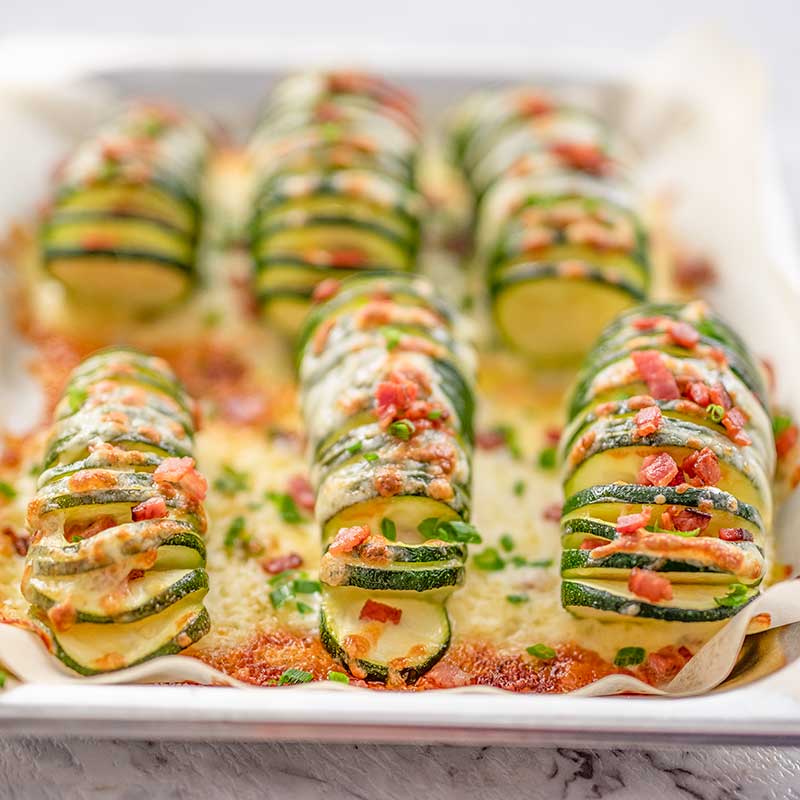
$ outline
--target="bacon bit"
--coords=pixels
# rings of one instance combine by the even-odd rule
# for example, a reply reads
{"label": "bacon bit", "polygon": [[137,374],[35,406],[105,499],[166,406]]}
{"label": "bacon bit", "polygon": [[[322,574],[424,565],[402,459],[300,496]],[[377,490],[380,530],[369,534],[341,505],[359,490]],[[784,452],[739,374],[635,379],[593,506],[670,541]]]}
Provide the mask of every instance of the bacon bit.
{"label": "bacon bit", "polygon": [[654,686],[661,686],[673,679],[693,655],[686,647],[677,648],[672,645],[668,645],[655,652],[649,653],[643,664],[638,667],[637,672],[641,679]]}
{"label": "bacon bit", "polygon": [[320,304],[334,297],[339,291],[341,287],[341,282],[334,278],[327,278],[317,284],[312,293],[311,299],[314,304]]}
{"label": "bacon bit", "polygon": [[287,486],[287,492],[295,502],[297,506],[307,511],[313,511],[315,504],[315,496],[313,488],[306,476],[297,474],[289,479]]}
{"label": "bacon bit", "polygon": [[726,411],[730,410],[733,406],[732,400],[727,390],[721,382],[717,382],[710,387],[709,394],[710,403],[721,406]]}
{"label": "bacon bit", "polygon": [[628,582],[628,589],[637,596],[655,602],[663,600],[671,600],[673,596],[672,585],[667,579],[652,571],[634,567],[631,571]]}
{"label": "bacon bit", "polygon": [[720,368],[725,368],[728,364],[728,360],[727,356],[724,351],[718,348],[711,348],[708,350],[708,354],[711,359],[715,361]]}
{"label": "bacon bit", "polygon": [[426,673],[425,678],[426,684],[431,684],[432,688],[452,688],[469,685],[472,681],[471,676],[466,672],[456,665],[447,661],[440,661],[430,670]]}
{"label": "bacon bit", "polygon": [[112,471],[103,469],[87,469],[75,473],[69,478],[68,485],[71,492],[80,493],[115,487],[118,481],[118,474]]}
{"label": "bacon bit", "polygon": [[716,454],[709,447],[705,447],[701,450],[691,453],[681,462],[681,469],[685,476],[686,482],[695,487],[710,486],[715,486],[721,478],[721,471]]}
{"label": "bacon bit", "polygon": [[359,615],[359,619],[377,621],[383,623],[390,622],[395,625],[399,624],[402,616],[402,610],[374,600],[368,599],[362,608]]}
{"label": "bacon bit", "polygon": [[208,486],[205,477],[196,470],[194,458],[188,457],[176,458],[172,457],[164,460],[157,468],[153,474],[154,480],[159,484],[164,483],[177,484],[191,497],[199,502],[206,497]]}
{"label": "bacon bit", "polygon": [[10,539],[16,553],[21,556],[27,555],[30,543],[30,537],[26,534],[18,533],[14,528],[7,526],[2,529],[3,535]]}
{"label": "bacon bit", "polygon": [[634,419],[635,427],[634,438],[643,438],[656,432],[661,428],[663,417],[659,406],[649,406],[642,409],[636,414]]}
{"label": "bacon bit", "polygon": [[336,268],[358,268],[364,266],[368,259],[362,250],[354,249],[343,249],[331,251],[327,254],[330,266]]}
{"label": "bacon bit", "polygon": [[560,440],[562,431],[561,432],[561,428],[553,426],[554,427],[548,427],[545,431],[545,441],[547,445],[552,446],[557,446]]}
{"label": "bacon bit", "polygon": [[736,406],[727,411],[722,420],[722,422],[728,433],[729,438],[735,443],[741,446],[747,446],[751,444],[751,440],[748,434],[745,433],[744,428],[747,422],[747,418],[743,411]]}
{"label": "bacon bit", "polygon": [[381,382],[377,385],[375,393],[377,416],[382,428],[386,428],[395,420],[407,416],[406,412],[417,398],[419,387],[415,381],[411,380],[405,375],[398,372],[394,372],[389,375],[387,380]]}
{"label": "bacon bit", "polygon": [[688,349],[693,349],[700,340],[700,336],[697,330],[689,324],[684,322],[676,322],[672,321],[668,328],[668,334],[671,340],[679,346]]}
{"label": "bacon bit", "polygon": [[630,534],[634,533],[645,526],[651,520],[652,511],[651,507],[647,506],[637,513],[619,516],[614,529],[620,534]]}
{"label": "bacon bit", "polygon": [[663,361],[661,353],[655,350],[633,351],[631,357],[640,376],[647,385],[650,394],[657,400],[673,400],[681,397],[674,377]]}
{"label": "bacon bit", "polygon": [[687,508],[681,508],[678,512],[672,506],[668,511],[672,525],[670,529],[683,532],[699,529],[701,533],[708,525],[712,518],[712,514]]}
{"label": "bacon bit", "polygon": [[109,250],[114,248],[117,244],[117,238],[113,235],[96,232],[94,233],[87,233],[80,237],[79,243],[82,248],[88,250]]}
{"label": "bacon bit", "polygon": [[525,117],[534,117],[544,115],[552,112],[554,108],[552,100],[544,95],[537,93],[526,93],[518,98],[516,102],[516,107],[519,114]]}
{"label": "bacon bit", "polygon": [[776,451],[779,458],[784,458],[795,446],[798,440],[798,427],[795,425],[791,425],[776,437],[775,441]]}
{"label": "bacon bit", "polygon": [[675,460],[667,452],[663,452],[656,455],[650,455],[645,457],[638,473],[637,482],[643,485],[662,486],[669,486],[678,474],[679,470]]}
{"label": "bacon bit", "polygon": [[721,528],[718,534],[718,538],[724,541],[734,542],[735,541],[753,541],[753,536],[751,532],[742,528]]}
{"label": "bacon bit", "polygon": [[579,549],[582,550],[592,550],[607,544],[607,540],[595,537],[586,537],[581,543]]}
{"label": "bacon bit", "polygon": [[68,630],[75,624],[77,617],[77,612],[72,602],[68,599],[51,607],[46,614],[56,631],[63,632]]}
{"label": "bacon bit", "polygon": [[329,318],[322,322],[318,327],[314,334],[312,342],[312,349],[315,355],[319,356],[324,350],[331,332],[335,324],[335,318]]}
{"label": "bacon bit", "polygon": [[685,256],[678,257],[675,269],[674,279],[681,288],[691,290],[704,286],[713,285],[717,280],[717,272],[712,262],[708,258],[697,256]]}
{"label": "bacon bit", "polygon": [[294,552],[285,554],[268,559],[265,559],[260,562],[261,569],[268,574],[275,575],[291,569],[296,569],[302,566],[304,562],[301,556]]}
{"label": "bacon bit", "polygon": [[68,542],[78,541],[89,538],[105,530],[117,525],[116,518],[106,515],[100,517],[92,522],[88,523],[84,521],[71,523],[65,527],[64,535]]}
{"label": "bacon bit", "polygon": [[686,387],[683,393],[690,400],[705,409],[712,402],[709,388],[703,383],[699,381],[691,381]]}
{"label": "bacon bit", "polygon": [[478,448],[489,451],[498,449],[505,446],[506,440],[505,433],[501,430],[496,429],[485,431],[478,431],[475,438]]}
{"label": "bacon bit", "polygon": [[[656,405],[655,399],[649,395],[634,395],[627,400],[627,405],[630,410],[639,410]],[[597,411],[600,407],[598,406],[595,413],[599,413]],[[616,406],[613,402],[609,405]]]}
{"label": "bacon bit", "polygon": [[592,175],[601,176],[607,175],[611,171],[612,162],[600,148],[592,144],[572,142],[561,142],[552,144],[549,150],[563,162],[574,169],[582,171]]}
{"label": "bacon bit", "polygon": [[767,389],[770,395],[774,393],[777,385],[775,368],[771,359],[765,357],[761,357],[760,361],[766,377]]}
{"label": "bacon bit", "polygon": [[403,480],[401,474],[395,466],[388,466],[380,469],[373,479],[373,483],[380,496],[385,497],[394,496],[401,492],[403,485]]}
{"label": "bacon bit", "polygon": [[370,528],[366,525],[355,526],[340,528],[327,551],[333,555],[343,555],[351,551],[366,540],[370,535]]}
{"label": "bacon bit", "polygon": [[135,506],[131,510],[132,521],[137,522],[145,520],[162,518],[167,516],[167,507],[164,498],[159,496],[150,498]]}
{"label": "bacon bit", "polygon": [[543,518],[548,521],[559,522],[562,514],[562,504],[558,503],[552,503],[544,508],[542,514]]}
{"label": "bacon bit", "polygon": [[227,421],[237,425],[252,425],[266,420],[268,416],[269,406],[267,399],[258,391],[247,391],[243,390],[223,397],[220,402],[220,413]]}
{"label": "bacon bit", "polygon": [[129,572],[127,577],[128,581],[136,580],[142,578],[145,574],[145,570],[141,569],[134,569]]}
{"label": "bacon bit", "polygon": [[648,331],[656,329],[663,321],[665,317],[657,316],[652,317],[640,317],[634,320],[632,324],[635,329],[641,331]]}

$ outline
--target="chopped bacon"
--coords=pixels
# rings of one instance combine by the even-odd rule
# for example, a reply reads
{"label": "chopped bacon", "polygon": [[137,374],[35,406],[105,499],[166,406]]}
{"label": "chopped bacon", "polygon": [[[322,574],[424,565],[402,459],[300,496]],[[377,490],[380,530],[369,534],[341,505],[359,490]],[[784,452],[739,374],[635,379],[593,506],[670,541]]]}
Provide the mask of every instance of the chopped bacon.
{"label": "chopped bacon", "polygon": [[720,368],[726,368],[728,364],[728,360],[727,356],[724,351],[719,348],[711,348],[708,350],[708,354],[711,359],[715,361]]}
{"label": "chopped bacon", "polygon": [[496,450],[506,445],[506,435],[501,429],[494,429],[492,430],[478,431],[476,435],[476,443],[479,448],[485,450]]}
{"label": "chopped bacon", "polygon": [[751,439],[744,429],[747,422],[747,418],[743,411],[736,406],[727,411],[722,420],[722,422],[728,433],[729,438],[735,443],[741,446],[747,446],[751,444]]}
{"label": "chopped bacon", "polygon": [[115,518],[107,515],[104,515],[91,522],[82,521],[70,523],[65,527],[64,534],[65,538],[70,542],[79,541],[83,539],[89,538],[109,528],[116,526],[117,522]]}
{"label": "chopped bacon", "polygon": [[711,520],[712,514],[701,511],[697,511],[689,508],[681,508],[678,511],[671,507],[668,512],[671,522],[671,529],[682,532],[697,530],[701,532],[707,527]]}
{"label": "chopped bacon", "polygon": [[664,363],[661,353],[655,350],[634,351],[631,357],[642,380],[647,384],[649,393],[657,400],[672,400],[681,397],[674,377]]}
{"label": "chopped bacon", "polygon": [[405,413],[416,399],[419,391],[417,383],[400,373],[394,372],[389,375],[387,380],[379,383],[376,388],[375,395],[377,405],[376,410],[379,421],[384,429],[394,420],[404,417]]}
{"label": "chopped bacon", "polygon": [[734,542],[737,541],[753,541],[753,537],[752,533],[742,528],[721,528],[718,534],[718,538],[724,541]]}
{"label": "chopped bacon", "polygon": [[648,331],[656,329],[665,318],[658,316],[654,316],[652,317],[640,317],[634,320],[632,324],[635,329],[641,331]]}
{"label": "chopped bacon", "polygon": [[798,427],[795,425],[791,425],[776,437],[775,444],[778,457],[783,458],[794,448],[798,440]]}
{"label": "chopped bacon", "polygon": [[396,625],[400,622],[402,615],[402,610],[398,608],[370,599],[368,599],[362,608],[359,615],[359,619],[372,620],[384,623],[390,622]]}
{"label": "chopped bacon", "polygon": [[705,384],[700,381],[692,381],[687,386],[683,393],[691,401],[704,408],[708,406],[712,402],[709,389]]}
{"label": "chopped bacon", "polygon": [[387,497],[399,494],[403,488],[403,478],[399,470],[394,466],[386,466],[377,471],[373,479],[373,484],[381,497]]}
{"label": "chopped bacon", "polygon": [[716,454],[709,447],[705,447],[701,450],[693,452],[682,461],[681,468],[686,478],[686,482],[695,487],[708,486],[715,486],[721,478],[721,471]]}
{"label": "chopped bacon", "polygon": [[538,93],[526,93],[519,97],[516,102],[518,113],[523,116],[528,117],[533,117],[543,115],[551,112],[555,108],[551,99],[543,95]]}
{"label": "chopped bacon", "polygon": [[281,573],[287,570],[300,568],[303,564],[303,560],[301,556],[293,551],[288,553],[268,559],[264,559],[260,563],[261,568],[268,574],[273,575]]}
{"label": "chopped bacon", "polygon": [[350,249],[342,249],[331,251],[327,254],[330,266],[337,268],[357,268],[363,266],[366,262],[366,255],[359,249],[352,248]]}
{"label": "chopped bacon", "polygon": [[628,588],[635,595],[655,603],[664,600],[671,600],[673,596],[672,585],[666,578],[652,571],[634,567],[631,571],[628,582]]}
{"label": "chopped bacon", "polygon": [[333,555],[341,555],[350,552],[356,547],[366,540],[370,535],[370,528],[366,525],[344,527],[339,529],[328,550]]}
{"label": "chopped bacon", "polygon": [[589,143],[567,142],[556,142],[550,148],[552,153],[572,168],[592,175],[603,176],[609,173],[612,163],[606,154],[597,146]]}
{"label": "chopped bacon", "polygon": [[142,569],[133,569],[129,572],[127,577],[129,581],[140,579],[147,573]]}
{"label": "chopped bacon", "polygon": [[641,512],[625,515],[621,515],[617,520],[615,527],[617,533],[624,534],[634,533],[645,526],[650,520],[652,512],[651,507],[644,507]]}
{"label": "chopped bacon", "polygon": [[559,503],[552,503],[544,508],[542,515],[545,520],[556,522],[560,521],[562,513],[562,505]]}
{"label": "chopped bacon", "polygon": [[579,549],[582,550],[592,550],[603,545],[607,544],[607,540],[595,537],[586,537],[581,543]]}
{"label": "chopped bacon", "polygon": [[30,543],[30,537],[27,535],[22,533],[18,533],[13,527],[7,526],[2,529],[2,534],[10,540],[16,553],[21,556],[27,555]]}
{"label": "chopped bacon", "polygon": [[437,688],[451,688],[469,685],[472,679],[469,674],[456,665],[447,661],[441,661],[425,674],[425,682]]}
{"label": "chopped bacon", "polygon": [[82,248],[88,250],[101,250],[112,249],[117,245],[118,241],[115,236],[105,233],[94,232],[96,233],[87,233],[80,237],[79,243]]}
{"label": "chopped bacon", "polygon": [[335,296],[341,288],[341,282],[334,278],[327,278],[320,282],[313,290],[311,299],[313,303],[318,304],[325,302]]}
{"label": "chopped bacon", "polygon": [[297,474],[289,479],[287,486],[287,492],[295,502],[297,506],[307,511],[313,511],[315,504],[315,496],[313,488],[306,476]]}
{"label": "chopped bacon", "polygon": [[734,406],[730,395],[724,385],[720,382],[717,382],[709,388],[709,399],[710,403],[721,406],[726,412]]}
{"label": "chopped bacon", "polygon": [[712,262],[707,258],[699,256],[682,256],[677,261],[674,277],[679,287],[686,289],[696,289],[700,287],[714,284],[717,279],[717,272]]}
{"label": "chopped bacon", "polygon": [[208,488],[206,479],[196,470],[194,458],[188,457],[176,458],[172,457],[164,460],[153,473],[153,477],[157,484],[163,483],[178,484],[190,497],[199,502],[205,498]]}
{"label": "chopped bacon", "polygon": [[639,676],[648,683],[654,686],[661,686],[673,679],[691,657],[692,653],[684,646],[677,648],[673,645],[667,645],[659,650],[648,654],[643,664],[638,667],[637,672]]}
{"label": "chopped bacon", "polygon": [[545,438],[547,445],[552,446],[557,446],[559,443],[561,435],[561,429],[557,427],[553,426],[554,427],[548,427],[545,431]]}
{"label": "chopped bacon", "polygon": [[[627,405],[630,410],[639,410],[656,405],[655,399],[649,395],[633,395],[627,401]],[[595,408],[595,413],[599,414],[599,406]],[[613,402],[609,404],[615,406]]]}
{"label": "chopped bacon", "polygon": [[650,455],[645,457],[638,473],[637,482],[643,485],[662,486],[669,486],[677,475],[679,471],[678,466],[673,458],[667,452],[663,452],[656,455]]}
{"label": "chopped bacon", "polygon": [[637,412],[634,419],[635,427],[635,438],[641,438],[650,435],[658,431],[662,425],[663,417],[659,406],[647,406]]}
{"label": "chopped bacon", "polygon": [[135,506],[131,510],[131,518],[135,522],[152,519],[157,519],[166,517],[168,513],[166,503],[163,497],[160,496],[156,497],[152,497]]}
{"label": "chopped bacon", "polygon": [[669,336],[672,341],[679,346],[688,349],[694,348],[699,341],[700,337],[698,331],[691,325],[685,322],[671,322],[668,329]]}

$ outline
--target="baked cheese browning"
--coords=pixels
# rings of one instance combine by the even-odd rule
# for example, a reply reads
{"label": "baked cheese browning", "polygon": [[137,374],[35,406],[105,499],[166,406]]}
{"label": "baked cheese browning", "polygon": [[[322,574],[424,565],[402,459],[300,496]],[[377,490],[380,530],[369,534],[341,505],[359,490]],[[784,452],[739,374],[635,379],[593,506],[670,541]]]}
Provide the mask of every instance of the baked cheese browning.
{"label": "baked cheese browning", "polygon": [[562,519],[562,604],[581,617],[711,623],[732,616],[757,595],[761,582],[768,575],[773,507],[772,490],[776,453],[762,373],[740,338],[701,301],[681,305],[645,305],[619,316],[602,334],[578,376],[569,406],[570,421],[562,436],[560,448],[566,499]]}
{"label": "baked cheese browning", "polygon": [[486,270],[496,328],[507,343],[542,367],[577,366],[607,322],[625,309],[645,299],[649,290],[650,272],[647,237],[635,207],[629,176],[629,158],[622,143],[597,119],[585,112],[562,104],[551,97],[529,88],[481,92],[469,98],[453,114],[449,128],[451,157],[468,184],[475,204],[477,258]]}
{"label": "baked cheese browning", "polygon": [[173,108],[153,103],[140,102],[127,106],[75,150],[56,171],[54,192],[43,218],[40,231],[43,264],[50,274],[64,285],[70,295],[101,308],[108,305],[115,313],[161,310],[183,297],[196,282],[196,252],[201,216],[200,200],[201,182],[211,142],[195,121]]}
{"label": "baked cheese browning", "polygon": [[112,348],[92,355],[73,371],[55,414],[56,420],[47,442],[36,494],[28,505],[27,520],[30,543],[20,589],[31,605],[30,614],[44,632],[52,650],[69,667],[83,675],[123,668],[159,655],[180,652],[205,634],[211,625],[202,601],[208,589],[203,535],[207,526],[202,504],[208,487],[193,460],[194,406],[165,361],[130,350]]}
{"label": "baked cheese browning", "polygon": [[251,223],[250,241],[255,273],[255,289],[261,309],[271,322],[287,332],[296,333],[316,288],[325,286],[328,279],[338,279],[367,270],[409,271],[414,268],[420,241],[420,220],[424,204],[416,185],[415,167],[421,140],[414,101],[402,90],[378,78],[358,73],[331,72],[299,75],[285,80],[275,89],[249,146],[256,179],[255,205]]}
{"label": "baked cheese browning", "polygon": [[457,336],[452,315],[422,279],[399,275],[356,277],[342,284],[333,298],[310,314],[301,336],[299,365],[303,408],[313,457],[311,477],[316,491],[316,516],[322,528],[324,552],[319,569],[322,587],[321,635],[324,646],[358,678],[395,684],[414,682],[440,659],[450,644],[450,625],[444,601],[463,580],[467,542],[480,539],[469,523],[474,404],[469,352]]}

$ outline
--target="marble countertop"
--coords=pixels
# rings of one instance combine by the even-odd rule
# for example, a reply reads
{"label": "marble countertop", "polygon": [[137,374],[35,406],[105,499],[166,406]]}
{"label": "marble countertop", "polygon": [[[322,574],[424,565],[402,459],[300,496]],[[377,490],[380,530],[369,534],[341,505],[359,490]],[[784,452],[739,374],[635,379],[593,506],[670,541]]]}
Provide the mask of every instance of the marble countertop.
{"label": "marble countertop", "polygon": [[[213,798],[217,800],[278,799],[312,800],[421,798],[479,800],[576,800],[580,798],[733,800],[800,799],[800,749],[758,748],[712,748],[684,750],[584,750],[540,748],[287,744],[181,743],[22,738],[0,741],[0,799],[91,800],[98,798],[129,800]],[[341,0],[337,3],[257,4],[252,0],[227,0],[225,15],[211,13],[214,4],[163,3],[152,0],[108,5],[102,0],[74,0],[70,3],[15,3],[4,9],[0,34],[51,31],[152,33],[155,18],[161,32],[229,33],[262,31],[287,37],[301,30],[331,35],[356,32],[384,37],[389,43],[412,35],[426,41],[488,42],[509,41],[546,45],[648,47],[676,30],[714,18],[762,56],[774,77],[775,121],[779,151],[793,202],[800,203],[800,98],[796,81],[800,58],[796,42],[796,7],[791,0],[773,0],[768,4],[731,0],[677,0],[659,6],[626,0],[608,0],[601,4],[548,4],[546,8],[519,0],[494,0],[490,21],[484,5],[468,6],[413,0],[379,14],[368,0]],[[244,32],[240,20],[250,20]]]}

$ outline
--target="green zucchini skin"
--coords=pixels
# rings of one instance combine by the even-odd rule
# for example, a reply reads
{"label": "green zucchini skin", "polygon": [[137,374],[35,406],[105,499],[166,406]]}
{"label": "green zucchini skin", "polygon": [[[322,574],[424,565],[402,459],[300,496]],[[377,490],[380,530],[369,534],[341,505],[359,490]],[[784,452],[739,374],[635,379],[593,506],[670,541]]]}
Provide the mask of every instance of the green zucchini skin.
{"label": "green zucchini skin", "polygon": [[[28,506],[28,525],[33,534],[22,582],[22,593],[31,604],[31,617],[42,627],[56,656],[72,669],[84,675],[118,669],[161,655],[178,652],[208,632],[210,621],[202,602],[208,588],[203,537],[206,521],[198,489],[203,480],[197,475],[189,485],[172,481],[163,495],[158,471],[168,458],[175,462],[164,467],[192,470],[193,405],[166,362],[128,349],[109,349],[92,355],[76,368],[56,412],[56,421],[45,459],[46,469],[39,477],[39,490]],[[152,515],[134,511],[145,501]]]}
{"label": "green zucchini skin", "polygon": [[96,131],[95,135],[84,141],[59,169],[51,205],[40,228],[41,257],[45,269],[65,286],[68,296],[103,313],[137,314],[164,310],[186,297],[197,280],[196,259],[201,221],[201,184],[211,142],[197,122],[177,110],[149,103],[131,103]]}
{"label": "green zucchini skin", "polygon": [[[756,596],[769,568],[775,450],[762,371],[739,336],[700,300],[684,304],[646,304],[621,314],[600,336],[577,377],[568,406],[568,421],[559,448],[566,499],[562,514],[562,605],[574,614],[607,620],[636,619],[688,623],[725,621]],[[650,515],[637,531],[617,523],[620,517],[649,509]],[[692,461],[703,456],[708,467],[695,474]],[[609,544],[604,557],[594,558],[595,545]],[[648,458],[661,460],[652,474],[644,462]],[[718,589],[727,585],[737,587],[730,598]],[[649,485],[671,481],[670,486]]]}
{"label": "green zucchini skin", "polygon": [[[311,312],[301,335],[298,359],[302,393],[301,404],[307,425],[312,456],[311,480],[316,492],[315,509],[325,549],[320,571],[323,594],[321,637],[327,649],[356,675],[384,682],[413,682],[439,659],[449,644],[449,623],[444,605],[450,593],[464,581],[467,546],[460,541],[442,541],[468,521],[471,503],[471,471],[474,404],[469,350],[461,343],[453,313],[435,296],[429,284],[418,278],[384,274],[347,280],[334,297]],[[339,536],[344,529],[368,530],[369,536],[343,551]]]}
{"label": "green zucchini skin", "polygon": [[276,87],[251,139],[250,151],[256,174],[255,204],[249,227],[256,293],[264,318],[283,332],[296,335],[311,305],[315,287],[328,277],[337,280],[356,274],[387,270],[399,272],[413,271],[420,242],[420,229],[425,203],[416,183],[415,165],[421,141],[415,104],[389,84],[384,94],[371,95],[372,78],[347,91],[338,91],[339,84],[352,83],[349,78],[334,72],[286,79]]}

